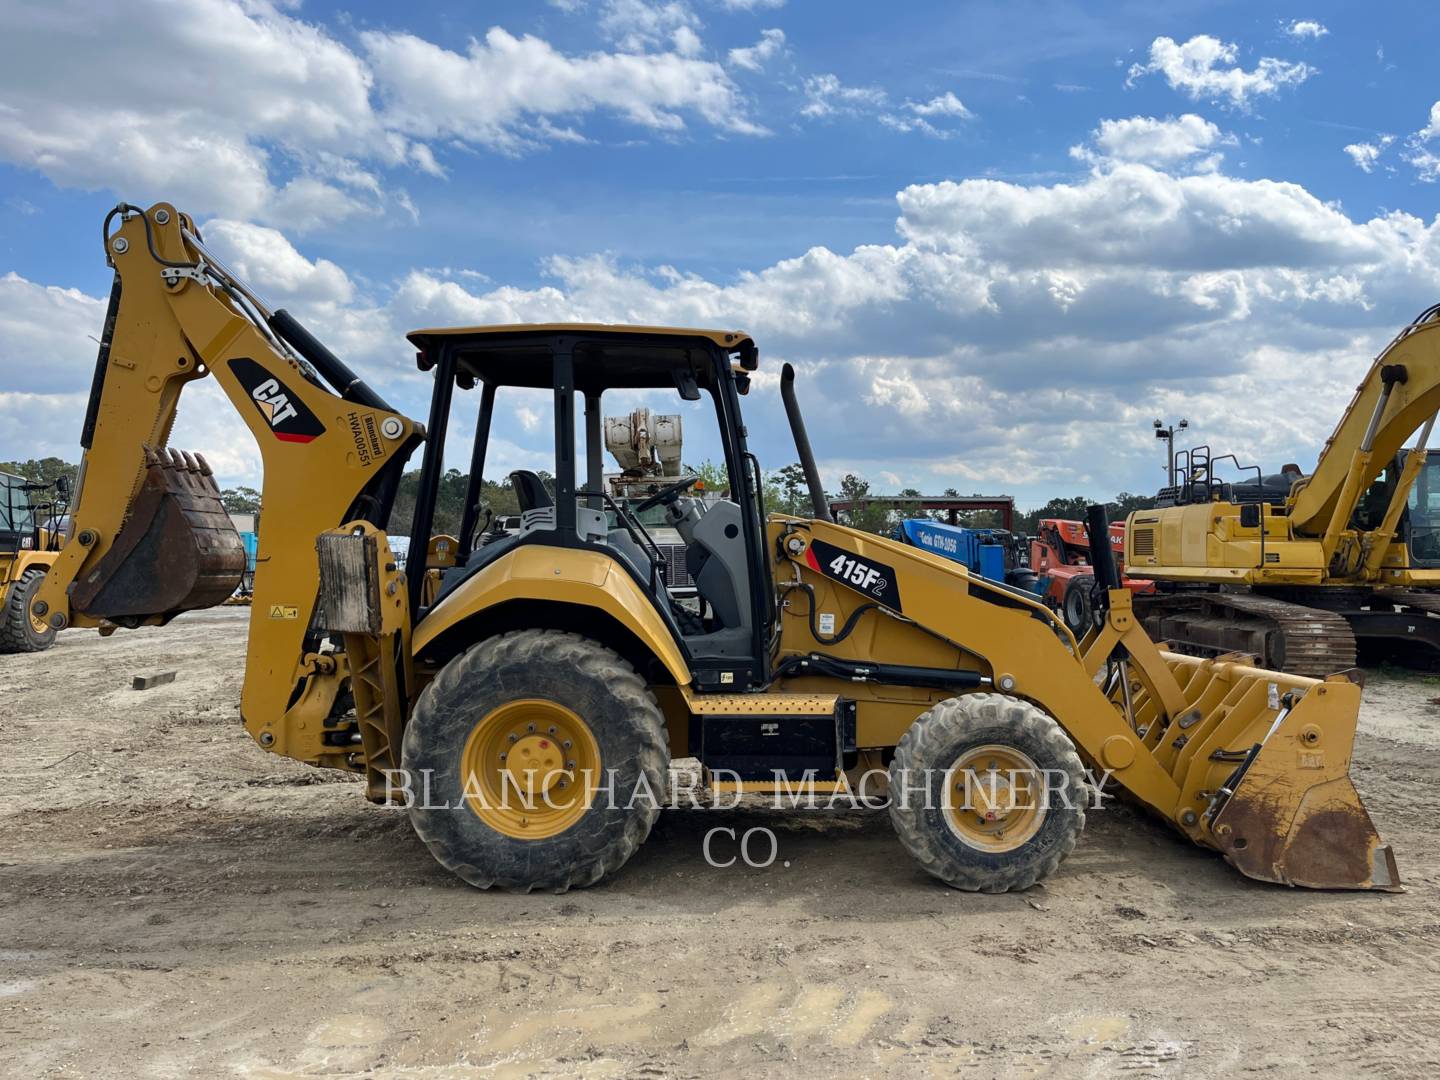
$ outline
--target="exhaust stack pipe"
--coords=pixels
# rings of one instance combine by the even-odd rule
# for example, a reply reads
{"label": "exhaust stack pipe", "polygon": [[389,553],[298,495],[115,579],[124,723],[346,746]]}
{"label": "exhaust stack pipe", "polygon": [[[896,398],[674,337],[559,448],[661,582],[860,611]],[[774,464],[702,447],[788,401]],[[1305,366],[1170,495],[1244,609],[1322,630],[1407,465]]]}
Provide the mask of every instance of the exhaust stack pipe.
{"label": "exhaust stack pipe", "polygon": [[833,523],[834,519],[824,492],[803,418],[794,391],[794,368],[787,362],[782,368],[781,385],[782,398],[795,442],[799,460],[805,475],[812,503],[814,518]]}

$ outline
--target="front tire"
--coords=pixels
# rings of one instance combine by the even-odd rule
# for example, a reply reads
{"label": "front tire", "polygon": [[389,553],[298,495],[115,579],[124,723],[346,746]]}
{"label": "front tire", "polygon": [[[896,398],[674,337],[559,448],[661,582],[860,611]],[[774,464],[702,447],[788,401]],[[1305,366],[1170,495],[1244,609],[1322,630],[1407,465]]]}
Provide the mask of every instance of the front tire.
{"label": "front tire", "polygon": [[0,653],[33,653],[48,649],[55,643],[56,629],[46,624],[37,625],[30,613],[30,606],[43,581],[46,568],[32,567],[21,574],[8,590],[0,617]]}
{"label": "front tire", "polygon": [[902,844],[927,872],[956,889],[994,893],[1027,888],[1053,872],[1074,848],[1084,827],[1086,795],[1084,769],[1072,742],[1055,720],[1029,702],[999,694],[976,693],[940,702],[916,720],[900,741],[890,768],[890,820]]}
{"label": "front tire", "polygon": [[641,677],[617,653],[593,641],[566,632],[533,630],[505,634],[481,642],[449,662],[420,696],[404,735],[403,762],[415,794],[409,810],[413,827],[439,862],[475,887],[561,891],[594,883],[622,866],[648,836],[664,796],[669,756],[662,713]]}
{"label": "front tire", "polygon": [[1082,638],[1093,627],[1094,611],[1094,578],[1089,575],[1076,575],[1067,583],[1064,594],[1062,607],[1064,620],[1067,626],[1077,638]]}

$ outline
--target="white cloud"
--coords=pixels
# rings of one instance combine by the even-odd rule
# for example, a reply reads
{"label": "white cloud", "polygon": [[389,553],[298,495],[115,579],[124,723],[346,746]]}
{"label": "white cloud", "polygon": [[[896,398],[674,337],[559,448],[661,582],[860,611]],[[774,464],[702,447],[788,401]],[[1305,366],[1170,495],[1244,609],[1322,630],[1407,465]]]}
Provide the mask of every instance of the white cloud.
{"label": "white cloud", "polygon": [[1431,107],[1427,124],[1408,138],[1402,155],[1405,161],[1415,168],[1418,179],[1427,183],[1440,181],[1440,156],[1426,145],[1440,137],[1440,101],[1436,101]]}
{"label": "white cloud", "polygon": [[503,29],[493,27],[482,40],[471,40],[463,55],[406,33],[366,32],[360,36],[383,91],[383,116],[389,126],[411,137],[424,140],[454,138],[514,153],[530,149],[566,130],[547,125],[593,111],[609,112],[651,130],[674,132],[686,129],[686,113],[727,132],[755,135],[764,130],[748,118],[740,95],[719,64],[675,53],[597,53],[571,57],[533,36],[516,37]]}
{"label": "white cloud", "polygon": [[1422,148],[1415,148],[1407,151],[1406,160],[1416,169],[1418,178],[1423,182],[1432,183],[1440,180],[1440,156],[1428,149]]}
{"label": "white cloud", "polygon": [[973,114],[956,96],[953,92],[948,91],[943,94],[935,97],[927,102],[907,102],[907,108],[914,114],[924,117],[946,117],[962,119],[972,118]]}
{"label": "white cloud", "polygon": [[[93,371],[97,345],[90,335],[98,335],[104,315],[105,303],[78,290],[41,286],[10,272],[0,276],[0,370],[5,371],[3,389],[43,394],[78,391],[88,385],[88,373]],[[0,454],[8,459],[14,454]]]}
{"label": "white cloud", "polygon": [[1329,34],[1329,29],[1317,21],[1306,19],[1304,20],[1293,20],[1283,29],[1290,36],[1297,39],[1316,39]]}
{"label": "white cloud", "polygon": [[721,8],[731,12],[742,11],[749,12],[764,9],[779,9],[785,5],[786,0],[719,0]]}
{"label": "white cloud", "polygon": [[[1220,160],[1211,152],[1221,145],[1236,145],[1234,136],[1226,136],[1216,124],[1194,114],[1185,114],[1179,117],[1156,118],[1137,116],[1126,119],[1106,119],[1091,134],[1090,145],[1073,146],[1069,153],[1077,159],[1094,163],[1103,161],[1144,163],[1164,168],[1185,164],[1191,167],[1215,168]],[[1194,160],[1200,155],[1207,155],[1199,161]]]}
{"label": "white cloud", "polygon": [[265,281],[267,293],[284,297],[291,303],[299,302],[311,307],[318,305],[333,307],[350,303],[355,298],[356,290],[350,279],[338,265],[326,259],[311,261],[305,258],[281,232],[272,228],[217,218],[205,224],[203,229],[205,241],[223,258],[226,265],[243,279],[254,278]]}
{"label": "white cloud", "polygon": [[806,103],[801,110],[802,115],[813,118],[820,118],[871,110],[884,105],[887,99],[885,92],[876,87],[845,86],[834,73],[805,77],[803,87]]}
{"label": "white cloud", "polygon": [[[699,42],[696,32],[702,25],[698,17],[683,0],[605,0],[601,7],[597,25],[603,35],[627,52],[642,52],[684,42],[686,48],[697,47]],[[685,47],[677,50],[687,55]]]}
{"label": "white cloud", "polygon": [[1373,142],[1349,144],[1343,147],[1343,152],[1349,156],[1357,167],[1367,173],[1372,172],[1384,150],[1394,141],[1394,135],[1381,135]]}
{"label": "white cloud", "polygon": [[954,128],[937,126],[932,120],[957,121],[972,119],[974,115],[953,92],[948,91],[925,102],[908,101],[892,110],[887,93],[879,87],[845,85],[832,73],[805,78],[803,88],[806,100],[800,111],[802,116],[813,118],[872,115],[876,117],[882,125],[903,133],[919,132],[937,138],[951,138],[957,133]]}
{"label": "white cloud", "polygon": [[1427,125],[1415,133],[1414,138],[1421,141],[1428,141],[1440,137],[1440,101],[1436,101],[1431,107]]}
{"label": "white cloud", "polygon": [[[205,225],[209,242],[266,297],[288,306],[404,411],[423,417],[429,385],[410,366],[402,334],[417,325],[567,320],[725,326],[751,330],[766,358],[746,406],[757,450],[771,468],[793,460],[772,380],[780,358],[798,363],[817,450],[828,469],[893,474],[918,487],[1010,488],[1035,503],[1052,494],[1144,489],[1159,481],[1148,422],[1159,411],[1188,415],[1204,440],[1272,466],[1288,459],[1309,465],[1374,350],[1431,298],[1440,269],[1440,223],[1397,211],[1360,221],[1294,183],[1186,171],[1224,138],[1201,124],[1133,118],[1096,128],[1093,169],[1063,184],[971,179],[911,185],[899,193],[896,240],[838,252],[821,246],[722,280],[663,266],[636,266],[603,255],[554,257],[543,263],[544,285],[520,289],[417,268],[370,288],[273,230],[221,221]],[[0,458],[26,451],[29,431],[17,418],[29,411],[49,425],[45,437],[73,456],[102,299],[10,277],[0,279],[0,367],[30,381],[0,398]],[[227,482],[254,480],[247,434],[227,435],[218,401],[188,392],[177,441],[216,457]],[[497,420],[496,435],[516,465],[545,448],[519,411]]]}
{"label": "white cloud", "polygon": [[730,64],[752,72],[762,71],[769,61],[783,54],[785,50],[786,37],[782,29],[763,29],[760,39],[753,46],[734,48],[729,51],[728,58]]}
{"label": "white cloud", "polygon": [[139,202],[164,195],[200,210],[222,209],[231,214],[304,228],[379,209],[386,202],[385,188],[354,164],[359,157],[390,166],[434,166],[403,137],[383,130],[370,107],[371,75],[362,60],[321,30],[260,4],[197,0],[175,5],[149,0],[124,5],[78,0],[60,0],[7,11],[0,81],[0,158],[40,171],[58,184],[87,189],[107,187]]}
{"label": "white cloud", "polygon": [[879,118],[882,124],[902,133],[919,132],[934,138],[947,139],[957,134],[956,128],[941,127],[932,122],[931,118],[943,120],[969,120],[975,115],[952,93],[948,91],[926,102],[906,101],[902,112],[881,114]]}
{"label": "white cloud", "polygon": [[0,160],[38,171],[60,186],[109,190],[137,204],[167,197],[192,210],[304,231],[395,207],[416,214],[404,190],[392,189],[387,174],[398,170],[444,175],[430,140],[450,140],[515,153],[557,140],[585,141],[574,125],[593,113],[612,114],[651,130],[679,131],[692,119],[727,133],[761,134],[721,65],[703,60],[698,19],[685,4],[609,0],[601,24],[619,40],[618,51],[568,55],[535,36],[516,37],[497,27],[459,54],[405,33],[364,32],[359,54],[323,30],[261,0],[141,0],[121,5],[102,0],[58,0],[8,10],[0,49]]}
{"label": "white cloud", "polygon": [[1316,69],[1302,62],[1289,62],[1270,57],[1261,58],[1254,70],[1246,71],[1237,64],[1238,48],[1208,35],[1196,35],[1180,45],[1168,37],[1157,37],[1151,44],[1149,62],[1133,64],[1128,72],[1127,86],[1152,73],[1162,74],[1171,88],[1181,91],[1193,100],[1210,100],[1243,110],[1249,108],[1255,98],[1275,94],[1282,88],[1298,85],[1316,73]]}

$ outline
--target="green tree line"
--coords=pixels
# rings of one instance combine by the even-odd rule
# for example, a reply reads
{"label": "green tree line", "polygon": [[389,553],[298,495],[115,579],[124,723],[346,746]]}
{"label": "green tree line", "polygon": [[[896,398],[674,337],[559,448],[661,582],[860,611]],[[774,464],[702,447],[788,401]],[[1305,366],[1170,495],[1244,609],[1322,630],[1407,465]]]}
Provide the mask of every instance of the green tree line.
{"label": "green tree line", "polygon": [[[904,516],[931,516],[944,520],[945,512],[912,511],[872,496],[870,483],[858,474],[848,473],[841,480],[837,491],[828,493],[830,499],[853,501],[874,498],[870,503],[841,515],[845,524],[873,533],[890,534]],[[767,511],[806,517],[813,512],[803,469],[797,462],[763,475],[763,495]],[[433,532],[457,533],[462,519],[468,475],[452,468],[442,476],[436,503]],[[1084,519],[1086,507],[1095,501],[1084,495],[1052,498],[1044,505],[1015,515],[1014,530],[1026,534],[1036,533],[1041,518]],[[63,475],[75,478],[76,466],[57,457],[0,462],[0,471],[48,484]],[[402,476],[389,528],[398,534],[408,533],[418,492],[419,470],[412,470]],[[513,486],[503,477],[499,481],[484,479],[480,499],[496,517],[520,513]],[[245,485],[221,490],[222,505],[232,514],[252,514],[260,512],[261,492]],[[1112,520],[1121,520],[1132,511],[1154,507],[1154,497],[1122,491],[1106,504]],[[730,487],[724,464],[706,460],[687,469],[703,477],[707,489],[724,492]],[[976,511],[959,514],[960,523],[977,528],[1000,527],[999,513],[992,511]],[[919,497],[925,493],[911,487],[898,492],[897,497]],[[957,490],[950,488],[941,493],[944,497],[960,497]],[[547,485],[552,481],[548,474],[540,473]]]}

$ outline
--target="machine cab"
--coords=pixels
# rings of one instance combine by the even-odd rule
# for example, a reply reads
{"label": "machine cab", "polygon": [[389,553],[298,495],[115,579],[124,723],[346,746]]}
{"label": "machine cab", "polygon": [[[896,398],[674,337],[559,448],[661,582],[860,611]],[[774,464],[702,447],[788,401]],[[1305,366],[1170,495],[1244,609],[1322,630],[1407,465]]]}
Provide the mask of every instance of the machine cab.
{"label": "machine cab", "polygon": [[[426,619],[448,620],[445,605],[482,570],[533,544],[594,553],[611,560],[641,590],[681,650],[697,689],[743,690],[769,680],[776,617],[765,542],[759,465],[747,449],[739,402],[757,362],[757,349],[746,334],[719,331],[553,324],[424,330],[411,334],[421,370],[432,370],[435,381],[406,569],[409,579],[427,584],[411,591],[417,635],[424,638]],[[726,481],[718,499],[714,490],[699,494],[700,476],[688,473],[651,484],[644,498],[618,498],[606,478],[605,414],[630,413],[638,401],[660,412],[686,411],[691,430],[704,423],[703,455],[718,458]],[[431,534],[445,469],[447,430],[453,410],[458,418],[473,408],[476,427],[453,558],[427,560],[427,544],[413,541]],[[513,468],[515,445],[492,434],[500,417],[523,416],[532,428],[547,411],[553,428],[553,451],[527,468]],[[512,488],[519,510],[518,527],[499,528],[481,497],[486,470]],[[473,405],[453,394],[474,391]]]}
{"label": "machine cab", "polygon": [[[1440,451],[1427,456],[1406,494],[1406,502],[1394,537],[1406,546],[1409,567],[1419,569],[1440,568]],[[1380,526],[1410,451],[1404,450],[1396,457],[1366,490],[1356,507],[1353,524],[1360,529],[1371,530]]]}

